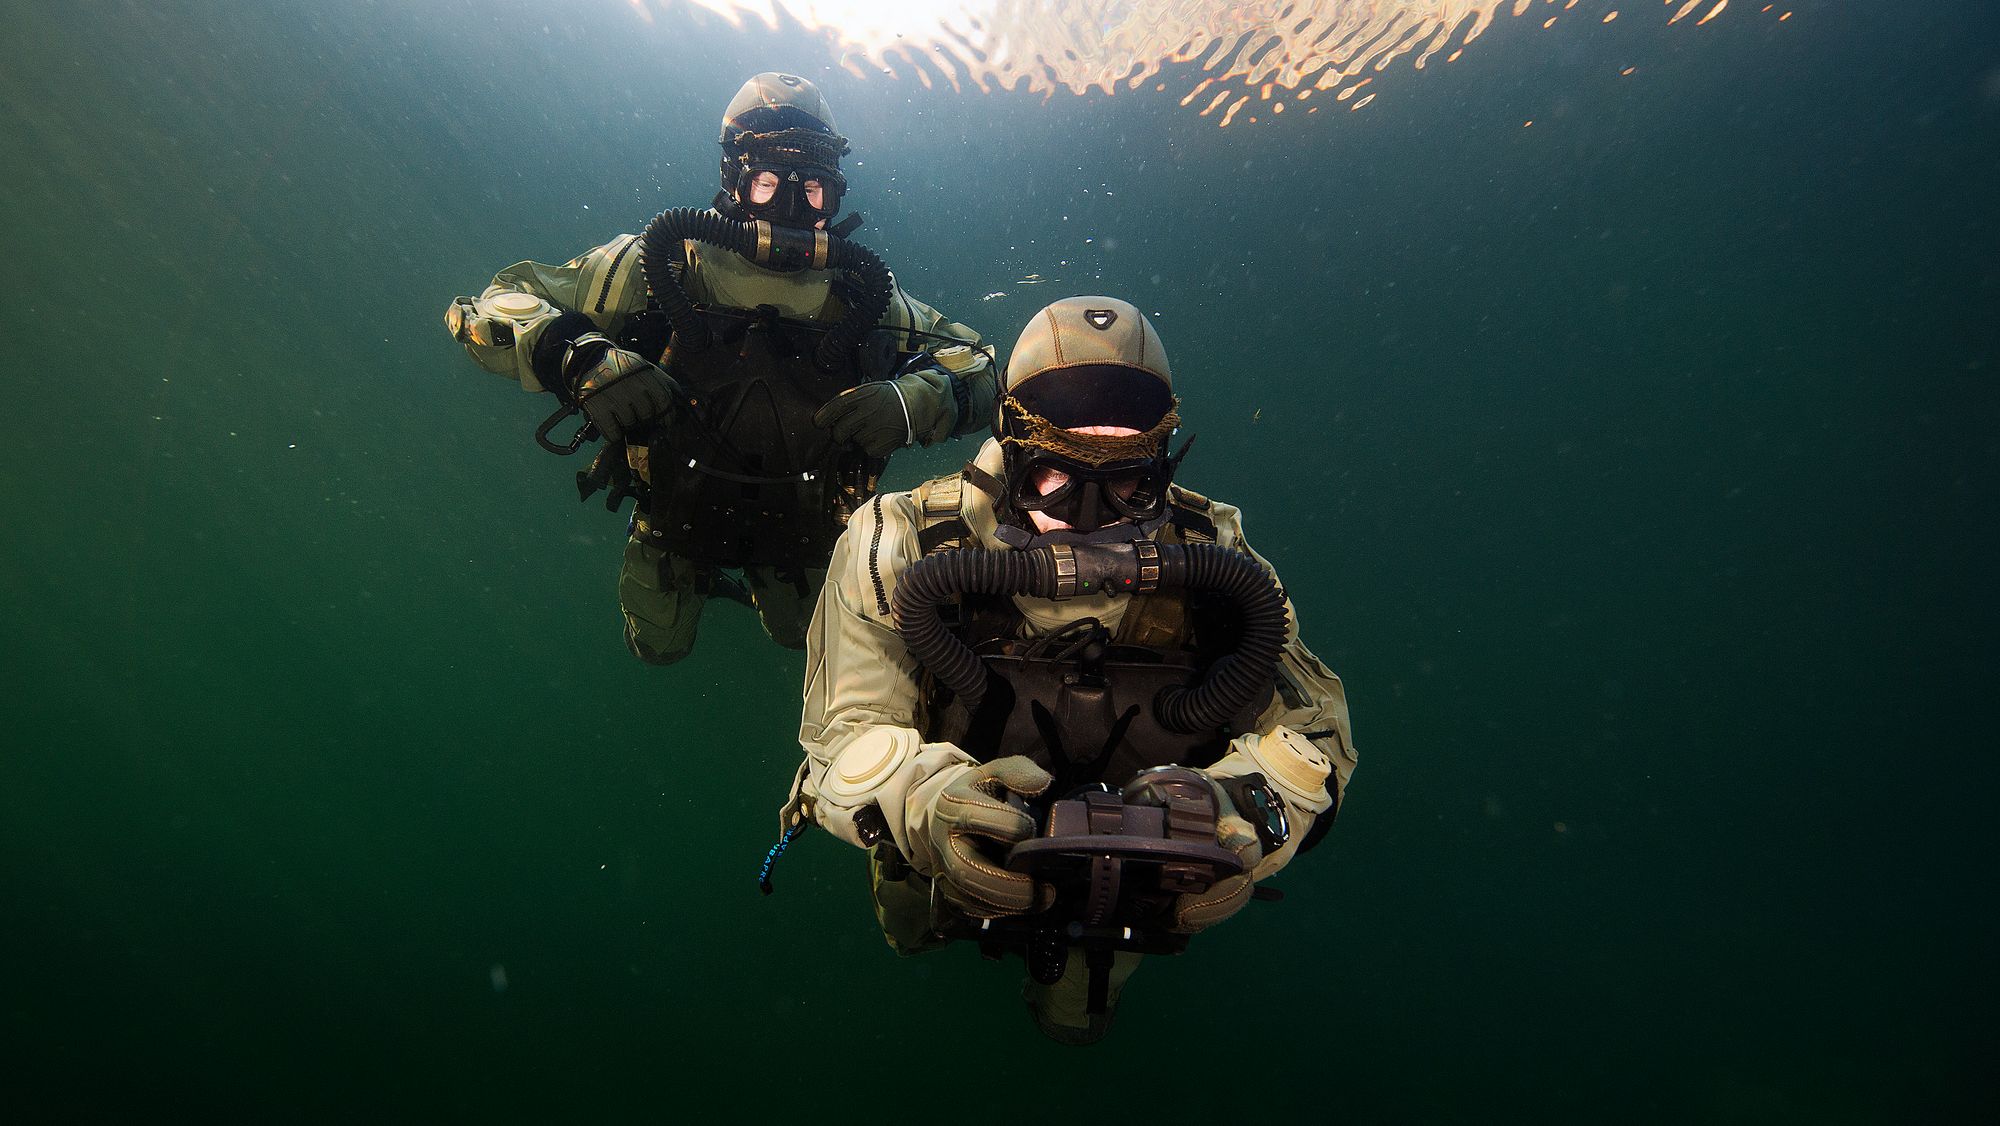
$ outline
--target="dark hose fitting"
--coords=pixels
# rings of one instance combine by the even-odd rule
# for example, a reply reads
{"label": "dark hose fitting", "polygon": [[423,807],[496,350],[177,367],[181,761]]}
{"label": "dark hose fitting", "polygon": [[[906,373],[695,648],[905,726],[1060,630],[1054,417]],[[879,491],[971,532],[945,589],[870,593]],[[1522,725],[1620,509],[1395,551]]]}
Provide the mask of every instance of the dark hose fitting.
{"label": "dark hose fitting", "polygon": [[1136,593],[1174,589],[1218,594],[1234,602],[1242,619],[1237,650],[1216,660],[1196,685],[1164,689],[1154,704],[1161,724],[1172,731],[1188,733],[1217,729],[1269,695],[1288,630],[1285,600],[1269,572],[1250,555],[1208,544],[1152,545],[1142,555],[1131,543],[1045,547],[1021,551],[954,550],[928,555],[900,573],[892,602],[892,619],[909,652],[971,709],[985,696],[988,674],[982,660],[945,625],[938,611],[942,604],[959,595],[1027,596],[1053,599],[1107,591]]}
{"label": "dark hose fitting", "polygon": [[710,331],[669,265],[680,257],[675,246],[689,239],[736,253],[759,265],[781,270],[824,269],[844,271],[857,283],[859,295],[821,342],[814,360],[822,370],[833,371],[881,320],[892,301],[893,279],[889,270],[869,248],[825,231],[779,227],[764,221],[738,222],[713,211],[696,208],[670,208],[656,215],[645,228],[640,245],[641,267],[650,295],[670,320],[681,347],[695,353],[710,344]]}

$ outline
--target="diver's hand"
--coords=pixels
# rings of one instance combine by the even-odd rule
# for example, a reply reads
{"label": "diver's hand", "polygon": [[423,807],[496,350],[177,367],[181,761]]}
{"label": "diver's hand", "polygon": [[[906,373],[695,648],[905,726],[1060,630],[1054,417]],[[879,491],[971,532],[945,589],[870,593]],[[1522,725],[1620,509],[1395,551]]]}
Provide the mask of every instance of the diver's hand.
{"label": "diver's hand", "polygon": [[1215,785],[1218,815],[1216,830],[1217,842],[1221,847],[1236,854],[1243,861],[1243,873],[1221,879],[1204,892],[1181,894],[1173,905],[1171,929],[1179,933],[1192,934],[1227,920],[1239,911],[1251,900],[1254,886],[1251,874],[1263,856],[1260,840],[1251,823],[1241,815],[1223,787]]}
{"label": "diver's hand", "polygon": [[611,345],[607,339],[586,337],[573,345],[564,361],[563,376],[572,393],[571,398],[609,442],[624,441],[631,432],[673,415],[681,398],[680,388],[666,373],[637,354]]}
{"label": "diver's hand", "polygon": [[1052,776],[1025,756],[1009,756],[985,764],[961,766],[962,773],[937,793],[927,828],[928,844],[935,860],[932,875],[944,897],[963,912],[979,918],[1027,913],[1050,906],[1055,890],[1024,874],[1007,871],[998,859],[1012,845],[1036,836],[1035,819],[1006,801],[1010,793],[1032,798],[1043,794],[1053,782]]}
{"label": "diver's hand", "polygon": [[908,445],[927,444],[936,438],[941,422],[948,434],[951,422],[945,417],[957,411],[947,390],[920,373],[912,372],[893,379],[867,382],[850,389],[824,404],[814,415],[814,424],[831,431],[834,441],[841,446],[858,446],[871,457],[882,457]]}

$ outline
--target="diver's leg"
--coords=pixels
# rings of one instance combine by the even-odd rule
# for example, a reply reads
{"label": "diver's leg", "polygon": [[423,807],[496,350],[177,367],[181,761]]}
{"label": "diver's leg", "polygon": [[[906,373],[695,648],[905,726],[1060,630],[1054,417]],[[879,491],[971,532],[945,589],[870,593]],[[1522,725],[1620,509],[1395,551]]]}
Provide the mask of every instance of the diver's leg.
{"label": "diver's leg", "polygon": [[1024,987],[1023,996],[1037,1025],[1044,1034],[1061,1043],[1079,1045],[1095,1043],[1108,1033],[1123,987],[1142,960],[1142,954],[1118,951],[1109,970],[1108,998],[1104,1013],[1092,1014],[1088,1012],[1090,974],[1084,950],[1072,948],[1063,977],[1053,986],[1043,986],[1031,980]]}
{"label": "diver's leg", "polygon": [[749,585],[752,598],[766,632],[777,644],[790,649],[805,648],[806,635],[825,575],[824,568],[784,568],[760,566],[745,569],[744,575]]}
{"label": "diver's leg", "polygon": [[685,558],[661,552],[634,539],[628,541],[619,582],[619,600],[625,623],[625,635],[629,651],[647,664],[670,665],[688,656],[694,647],[704,596],[697,566]]}

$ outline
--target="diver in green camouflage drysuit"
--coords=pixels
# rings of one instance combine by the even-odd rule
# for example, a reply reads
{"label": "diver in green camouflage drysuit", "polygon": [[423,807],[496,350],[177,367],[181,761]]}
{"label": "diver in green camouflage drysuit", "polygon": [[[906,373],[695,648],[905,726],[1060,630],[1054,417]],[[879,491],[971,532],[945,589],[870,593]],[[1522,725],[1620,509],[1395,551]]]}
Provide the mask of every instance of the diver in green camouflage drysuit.
{"label": "diver in green camouflage drysuit", "polygon": [[[994,364],[975,331],[947,319],[888,280],[887,310],[847,376],[821,383],[793,339],[840,318],[858,303],[852,277],[832,268],[772,268],[706,241],[673,239],[671,264],[646,263],[646,238],[627,233],[558,267],[525,260],[502,270],[479,298],[459,298],[447,313],[447,327],[481,366],[579,410],[606,440],[607,477],[616,483],[631,475],[640,499],[618,586],[628,648],[647,663],[670,664],[691,653],[706,597],[715,593],[754,604],[767,633],[782,646],[801,649],[833,540],[849,513],[868,498],[884,460],[893,450],[986,430],[995,407]],[[830,226],[847,184],[838,163],[846,148],[823,97],[809,80],[767,72],[747,81],[725,111],[721,137],[723,189],[714,212],[765,233],[844,236],[854,221]],[[724,435],[723,448],[746,463],[714,468],[687,456],[686,435],[715,438],[698,375],[675,350],[650,279],[667,266],[695,308],[722,313],[723,343],[751,356],[751,338],[764,339],[754,396],[740,389],[725,425],[735,425],[747,402],[770,391],[811,395],[806,416],[774,410],[762,429]],[[743,469],[785,461],[786,446],[831,440],[841,482],[827,483],[781,531],[796,532],[790,550],[742,546],[762,533],[740,527],[777,492],[790,504],[794,487]],[[645,499],[649,493],[680,498],[668,515]]]}

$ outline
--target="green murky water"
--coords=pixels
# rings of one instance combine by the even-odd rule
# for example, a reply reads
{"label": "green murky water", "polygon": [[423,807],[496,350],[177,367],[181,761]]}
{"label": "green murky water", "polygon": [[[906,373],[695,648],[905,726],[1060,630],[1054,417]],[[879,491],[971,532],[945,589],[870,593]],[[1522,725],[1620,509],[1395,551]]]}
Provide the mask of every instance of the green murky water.
{"label": "green murky water", "polygon": [[[1453,67],[1388,73],[1369,109],[1216,128],[1170,98],[970,97],[844,74],[797,31],[737,33],[713,21],[635,22],[623,5],[8,3],[0,88],[0,242],[13,269],[0,348],[11,417],[1,449],[0,1029],[15,1120],[673,1120],[689,1113],[901,1122],[1252,1119],[1377,1122],[1900,1122],[1991,1119],[1993,768],[1996,291],[2000,40],[1982,4],[1801,3],[1797,20],[1720,19],[1696,32],[1634,17],[1587,37],[1504,22]],[[793,850],[768,901],[752,881],[793,764],[799,657],[765,645],[747,613],[713,606],[695,659],[661,672],[622,651],[613,591],[622,521],[573,501],[569,471],[528,441],[545,405],[474,369],[437,327],[443,304],[518,257],[558,261],[713,191],[713,119],[742,76],[776,65],[822,78],[859,156],[851,199],[907,288],[1004,343],[1057,290],[1125,294],[1158,316],[1200,441],[1187,481],[1248,509],[1250,534],[1286,575],[1316,649],[1347,678],[1363,764],[1330,843],[1281,879],[1288,893],[1136,978],[1110,1043],[1083,1053],[1042,1043],[1014,1000],[1018,972],[958,951],[899,963],[872,930],[857,853],[817,836]],[[970,454],[965,443],[899,463],[903,485]]]}

